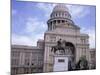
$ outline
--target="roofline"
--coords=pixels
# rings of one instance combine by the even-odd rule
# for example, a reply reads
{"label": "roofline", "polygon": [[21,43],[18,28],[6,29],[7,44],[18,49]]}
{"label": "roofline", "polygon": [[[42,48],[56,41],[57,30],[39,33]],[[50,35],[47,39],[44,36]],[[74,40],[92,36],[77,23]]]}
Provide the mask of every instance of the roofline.
{"label": "roofline", "polygon": [[22,45],[11,45],[11,48],[19,48],[30,49],[42,49],[36,46],[34,46]]}

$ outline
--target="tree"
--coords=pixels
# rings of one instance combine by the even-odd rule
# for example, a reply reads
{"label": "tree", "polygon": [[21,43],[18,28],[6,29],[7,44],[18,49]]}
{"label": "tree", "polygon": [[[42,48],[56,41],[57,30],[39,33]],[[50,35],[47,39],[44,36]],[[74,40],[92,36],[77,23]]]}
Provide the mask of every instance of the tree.
{"label": "tree", "polygon": [[88,62],[86,58],[86,56],[82,56],[82,58],[81,56],[77,64],[76,65],[76,70],[85,70],[89,69]]}

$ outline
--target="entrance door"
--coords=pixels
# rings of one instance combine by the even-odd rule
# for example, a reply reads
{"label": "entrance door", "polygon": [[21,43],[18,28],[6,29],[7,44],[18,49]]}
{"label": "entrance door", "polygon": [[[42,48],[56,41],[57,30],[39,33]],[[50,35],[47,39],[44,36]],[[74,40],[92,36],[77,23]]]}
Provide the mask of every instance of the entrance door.
{"label": "entrance door", "polygon": [[67,71],[68,69],[68,57],[66,56],[55,56],[54,59],[54,64],[53,71]]}

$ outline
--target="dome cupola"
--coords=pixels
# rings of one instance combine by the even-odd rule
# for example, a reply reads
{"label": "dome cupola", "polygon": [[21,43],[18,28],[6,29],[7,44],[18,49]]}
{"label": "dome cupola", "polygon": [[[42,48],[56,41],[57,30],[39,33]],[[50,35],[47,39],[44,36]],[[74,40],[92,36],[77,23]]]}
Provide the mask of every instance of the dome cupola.
{"label": "dome cupola", "polygon": [[58,17],[62,18],[66,18],[71,19],[71,14],[70,16],[69,11],[67,7],[65,6],[67,5],[61,4],[57,4],[54,8],[52,14],[51,12],[50,18],[60,18]]}
{"label": "dome cupola", "polygon": [[59,4],[55,6],[53,10],[53,12],[58,11],[68,11],[68,8],[63,4]]}
{"label": "dome cupola", "polygon": [[60,25],[61,26],[66,25],[73,24],[75,23],[71,20],[71,16],[68,9],[65,4],[57,4],[54,8],[50,16],[50,18],[47,22],[48,26],[48,30],[50,30],[48,31],[56,29],[56,27]]}

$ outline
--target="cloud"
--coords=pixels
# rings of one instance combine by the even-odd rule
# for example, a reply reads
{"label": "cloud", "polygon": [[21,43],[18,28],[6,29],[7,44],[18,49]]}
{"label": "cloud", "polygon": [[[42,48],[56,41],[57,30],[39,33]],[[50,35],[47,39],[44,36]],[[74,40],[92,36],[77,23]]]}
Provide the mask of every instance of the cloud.
{"label": "cloud", "polygon": [[44,32],[47,28],[47,26],[45,22],[43,21],[41,21],[37,18],[36,18],[31,17],[27,18],[27,21],[25,26],[25,30],[23,30],[27,33],[38,33],[39,34]]}
{"label": "cloud", "polygon": [[36,44],[39,38],[40,39],[44,39],[44,33],[47,29],[47,24],[43,21],[41,21],[37,18],[36,18],[31,17],[27,18],[26,26],[24,30],[24,32],[28,34],[29,36],[28,37],[32,39],[34,43],[33,45],[37,45]]}
{"label": "cloud", "polygon": [[24,45],[35,46],[37,45],[37,40],[42,39],[43,39],[43,35],[41,34],[34,36],[28,36],[15,34],[12,34],[12,44],[20,45]]}
{"label": "cloud", "polygon": [[85,6],[83,6],[79,5],[81,6],[77,5],[65,5],[68,7],[69,11],[72,16],[72,18],[76,18],[74,19],[79,18],[81,18],[85,16],[89,13],[88,8]]}
{"label": "cloud", "polygon": [[12,44],[25,45],[33,45],[34,43],[32,39],[27,36],[24,36],[16,34],[12,34]]}
{"label": "cloud", "polygon": [[[21,32],[21,35],[17,34],[12,34],[12,44],[26,45],[31,45],[36,46],[37,42],[39,39],[43,39],[44,37],[44,32],[45,32],[47,28],[46,29],[47,26],[44,21],[39,21],[39,19],[37,18],[30,17],[26,19],[28,20],[26,21],[24,30]],[[29,35],[24,35],[27,34]]]}
{"label": "cloud", "polygon": [[[68,7],[69,11],[72,16],[72,18],[76,19],[77,18],[81,18],[87,15],[89,12],[88,8],[86,6],[76,5],[72,5],[66,4],[66,7]],[[41,3],[37,3],[36,7],[37,5],[37,9],[38,8],[45,12],[45,17],[47,17],[47,19],[50,15],[53,9],[56,4],[51,4]]]}
{"label": "cloud", "polygon": [[36,7],[42,10],[43,11],[44,11],[46,19],[47,17],[48,19],[52,11],[54,6],[55,6],[55,4],[51,4],[47,3],[49,4],[45,3],[37,3]]}
{"label": "cloud", "polygon": [[87,30],[86,28],[82,28],[81,32],[86,33],[89,35],[89,40],[90,48],[95,48],[95,44],[96,40],[95,39],[95,29],[89,29]]}

